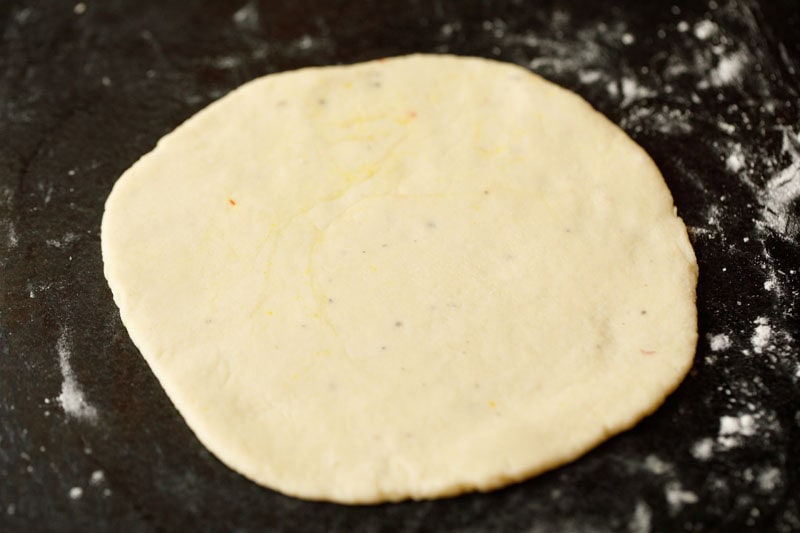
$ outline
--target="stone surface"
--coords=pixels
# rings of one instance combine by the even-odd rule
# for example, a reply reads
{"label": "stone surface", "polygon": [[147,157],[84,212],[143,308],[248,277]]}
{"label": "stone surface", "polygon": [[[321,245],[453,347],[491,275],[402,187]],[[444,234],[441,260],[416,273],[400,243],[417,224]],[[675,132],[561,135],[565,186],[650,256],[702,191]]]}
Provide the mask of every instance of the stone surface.
{"label": "stone surface", "polygon": [[[0,5],[0,394],[0,530],[413,531],[467,530],[594,531],[800,530],[800,281],[800,16],[793,1],[626,2],[561,0],[546,3],[506,2],[221,2],[88,1],[73,4],[31,0]],[[258,487],[224,467],[195,440],[126,335],[103,277],[98,232],[105,199],[117,177],[166,133],[201,108],[247,80],[268,73],[305,66],[357,61],[417,51],[479,55],[517,62],[578,93],[630,133],[656,160],[690,229],[701,270],[699,290],[700,338],[695,366],[685,382],[656,414],[571,465],[500,491],[429,502],[357,507],[299,501]]]}

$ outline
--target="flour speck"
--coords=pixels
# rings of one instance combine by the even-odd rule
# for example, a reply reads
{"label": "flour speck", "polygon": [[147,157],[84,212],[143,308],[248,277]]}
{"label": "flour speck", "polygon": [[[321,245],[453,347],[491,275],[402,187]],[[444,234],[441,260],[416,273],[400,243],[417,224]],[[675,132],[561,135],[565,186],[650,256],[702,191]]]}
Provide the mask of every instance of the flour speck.
{"label": "flour speck", "polygon": [[730,171],[736,173],[742,170],[745,166],[745,160],[741,145],[737,143],[733,147],[731,152],[726,159],[726,168]]}
{"label": "flour speck", "polygon": [[729,55],[721,57],[718,63],[709,73],[709,80],[711,85],[718,87],[728,85],[741,79],[743,72],[749,61],[747,55],[742,52],[736,52]]}
{"label": "flour speck", "polygon": [[660,475],[668,472],[673,468],[670,464],[665,462],[658,457],[654,455],[648,455],[645,460],[644,465],[646,469],[655,474]]}
{"label": "flour speck", "polygon": [[8,248],[13,248],[17,246],[18,242],[18,238],[16,230],[14,223],[9,220],[7,222],[7,244]]}
{"label": "flour speck", "polygon": [[714,439],[706,437],[694,443],[691,449],[691,453],[693,457],[701,461],[707,461],[712,457],[713,451]]}
{"label": "flour speck", "polygon": [[259,23],[258,18],[258,11],[254,2],[249,2],[234,13],[232,18],[235,24],[242,29],[253,30],[258,30]]}
{"label": "flour speck", "polygon": [[709,342],[711,350],[715,352],[727,350],[731,347],[732,343],[728,335],[722,333],[718,334],[709,336]]}
{"label": "flour speck", "polygon": [[59,357],[59,363],[63,379],[61,391],[58,400],[62,408],[66,414],[80,420],[92,422],[96,422],[97,416],[96,408],[87,402],[72,369],[70,362],[71,353],[67,331],[63,329],[55,347]]}
{"label": "flour speck", "polygon": [[755,418],[750,413],[743,413],[736,416],[725,415],[720,418],[720,425],[717,439],[717,443],[724,449],[730,449],[739,446],[743,443],[745,437],[750,437],[755,435],[757,427]]}
{"label": "flour speck", "polygon": [[80,499],[83,495],[83,490],[81,487],[75,486],[70,489],[68,494],[69,494],[70,499],[75,500],[76,500]]}
{"label": "flour speck", "polygon": [[670,508],[670,510],[673,514],[681,510],[685,504],[693,504],[698,502],[698,496],[693,492],[688,490],[684,490],[679,481],[670,481],[665,488],[665,496]]}
{"label": "flour speck", "polygon": [[781,484],[782,478],[780,470],[774,467],[768,467],[761,471],[757,477],[757,481],[760,489],[764,492],[771,492]]}
{"label": "flour speck", "polygon": [[631,533],[650,533],[651,529],[652,516],[652,512],[649,506],[643,501],[638,501],[635,508],[632,516],[628,525],[628,531]]}
{"label": "flour speck", "polygon": [[754,332],[750,339],[755,353],[760,354],[769,345],[772,334],[772,329],[767,318],[765,317],[760,317],[755,320],[756,326]]}
{"label": "flour speck", "polygon": [[791,157],[789,165],[779,172],[767,182],[765,189],[761,193],[761,202],[764,206],[763,215],[764,221],[769,228],[788,239],[792,239],[800,235],[800,210],[796,204],[800,199],[800,134],[795,134],[786,128],[783,132],[782,153]]}
{"label": "flour speck", "polygon": [[[713,22],[705,19],[695,24],[694,29],[694,36],[701,40],[706,40],[713,36],[717,31],[717,25]],[[686,28],[688,30],[688,24]]]}
{"label": "flour speck", "polygon": [[96,470],[92,472],[90,479],[90,485],[95,486],[102,484],[105,479],[104,471],[100,470]]}

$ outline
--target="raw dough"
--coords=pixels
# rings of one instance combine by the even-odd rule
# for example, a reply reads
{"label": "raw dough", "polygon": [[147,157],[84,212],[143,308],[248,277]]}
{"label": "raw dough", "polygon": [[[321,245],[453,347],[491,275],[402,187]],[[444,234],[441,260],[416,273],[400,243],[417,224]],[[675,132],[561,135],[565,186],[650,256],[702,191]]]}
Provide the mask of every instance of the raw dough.
{"label": "raw dough", "polygon": [[354,65],[306,69],[264,77],[247,84],[202,111],[167,136],[118,180],[107,202],[101,231],[105,273],[130,336],[197,437],[223,462],[254,481],[290,495],[348,503],[427,498],[498,487],[566,463],[655,410],[690,369],[697,339],[695,297],[697,266],[684,224],[675,214],[671,196],[656,166],[641,148],[582,99],[517,66],[476,58],[416,55]]}

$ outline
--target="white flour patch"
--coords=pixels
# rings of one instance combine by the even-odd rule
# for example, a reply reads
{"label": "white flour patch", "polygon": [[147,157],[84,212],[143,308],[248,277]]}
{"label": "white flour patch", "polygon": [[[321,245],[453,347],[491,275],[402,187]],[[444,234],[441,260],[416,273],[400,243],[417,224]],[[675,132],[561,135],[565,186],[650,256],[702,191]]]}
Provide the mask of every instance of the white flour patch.
{"label": "white flour patch", "polygon": [[694,492],[683,489],[682,485],[677,481],[671,481],[665,487],[665,496],[670,509],[673,514],[681,510],[685,504],[693,504],[698,502],[698,497]]}
{"label": "white flour patch", "polygon": [[602,78],[602,73],[596,70],[591,70],[585,71],[583,70],[578,73],[580,83],[585,84],[592,84],[598,81]]}
{"label": "white flour patch", "polygon": [[239,57],[233,56],[221,56],[212,59],[211,63],[214,67],[226,70],[236,68],[242,65],[243,59]]}
{"label": "white flour patch", "polygon": [[659,475],[664,474],[672,470],[672,465],[663,461],[658,457],[654,455],[648,455],[645,460],[644,465],[646,469],[655,474]]}
{"label": "white flour patch", "polygon": [[652,512],[649,506],[643,501],[638,501],[628,526],[628,531],[631,533],[650,533],[651,529],[652,516]]}
{"label": "white flour patch", "polygon": [[759,354],[763,352],[764,348],[768,347],[773,333],[769,321],[766,317],[760,317],[755,320],[756,326],[753,334],[750,339],[755,353]]}
{"label": "white flour patch", "polygon": [[97,416],[96,408],[87,402],[74,374],[69,361],[71,354],[67,332],[63,330],[57,342],[56,347],[59,358],[60,367],[63,379],[61,391],[58,400],[62,408],[67,415],[78,419],[92,422],[96,422]]}
{"label": "white flour patch", "polygon": [[619,86],[622,97],[621,107],[626,107],[635,101],[656,95],[654,91],[640,85],[633,78],[625,77],[620,80]]}
{"label": "white flour patch", "polygon": [[707,437],[695,442],[692,447],[690,452],[693,457],[701,461],[708,461],[713,455],[714,440]]}
{"label": "white flour patch", "polygon": [[16,228],[13,222],[9,220],[7,222],[7,244],[9,248],[17,247],[18,242],[18,237],[16,232]]}
{"label": "white flour patch", "polygon": [[75,486],[70,489],[68,493],[71,500],[76,500],[80,499],[83,495],[83,489],[80,487]]}
{"label": "white flour patch", "polygon": [[728,349],[731,347],[732,343],[728,335],[721,333],[722,334],[709,335],[709,344],[712,351],[723,351]]}
{"label": "white flour patch", "polygon": [[48,239],[45,241],[47,245],[57,248],[61,248],[63,246],[68,245],[72,243],[78,239],[78,235],[74,233],[69,232],[60,239]]}
{"label": "white flour patch", "polygon": [[90,479],[90,485],[95,486],[102,484],[104,482],[105,478],[104,472],[101,470],[96,470],[92,472]]}
{"label": "white flour patch", "polygon": [[717,124],[718,128],[729,135],[733,135],[736,131],[736,127],[733,125],[723,121],[718,121]]}
{"label": "white flour patch", "polygon": [[726,159],[726,168],[730,171],[736,173],[740,171],[744,168],[746,163],[744,155],[742,151],[741,145],[737,143],[738,144],[734,144],[732,150]]}
{"label": "white flour patch", "polygon": [[767,467],[758,474],[757,478],[757,482],[760,489],[764,492],[770,492],[776,489],[782,482],[782,478],[780,470],[774,467]]}
{"label": "white flour patch", "polygon": [[248,2],[233,14],[232,18],[234,23],[240,28],[250,30],[259,30],[259,20],[257,7],[254,2]]}
{"label": "white flour patch", "polygon": [[746,437],[750,437],[756,434],[757,426],[755,418],[751,414],[743,413],[736,416],[725,415],[720,418],[720,425],[717,439],[717,443],[724,449],[731,449],[740,446],[744,441]]}
{"label": "white flour patch", "polygon": [[791,159],[790,164],[769,180],[761,194],[761,200],[764,207],[763,212],[763,220],[769,228],[788,239],[792,239],[800,234],[800,210],[796,204],[800,199],[800,136],[786,129],[783,133],[782,153],[789,155]]}
{"label": "white flour patch", "polygon": [[[694,36],[701,40],[706,40],[713,36],[717,31],[717,25],[713,22],[709,20],[703,20],[695,24],[694,29]],[[688,28],[688,24],[684,30]]]}
{"label": "white flour patch", "polygon": [[740,81],[744,70],[749,62],[749,57],[743,52],[735,52],[729,55],[721,57],[715,67],[709,72],[708,77],[700,82],[699,87],[705,88],[709,86],[722,87]]}

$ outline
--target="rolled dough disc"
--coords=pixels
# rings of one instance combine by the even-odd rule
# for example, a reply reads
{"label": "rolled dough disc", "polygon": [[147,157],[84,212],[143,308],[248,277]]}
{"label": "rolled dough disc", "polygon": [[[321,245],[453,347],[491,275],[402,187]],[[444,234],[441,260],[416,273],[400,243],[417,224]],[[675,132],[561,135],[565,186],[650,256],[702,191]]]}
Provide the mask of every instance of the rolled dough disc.
{"label": "rolled dough disc", "polygon": [[226,464],[259,484],[299,497],[353,503],[429,498],[503,486],[568,462],[655,410],[690,369],[696,343],[696,259],[662,176],[644,150],[579,97],[517,66],[476,58],[416,55],[352,65],[307,69],[267,76],[250,82],[201,111],[164,138],[120,178],[107,201],[101,232],[105,273],[129,335],[198,439]]}

